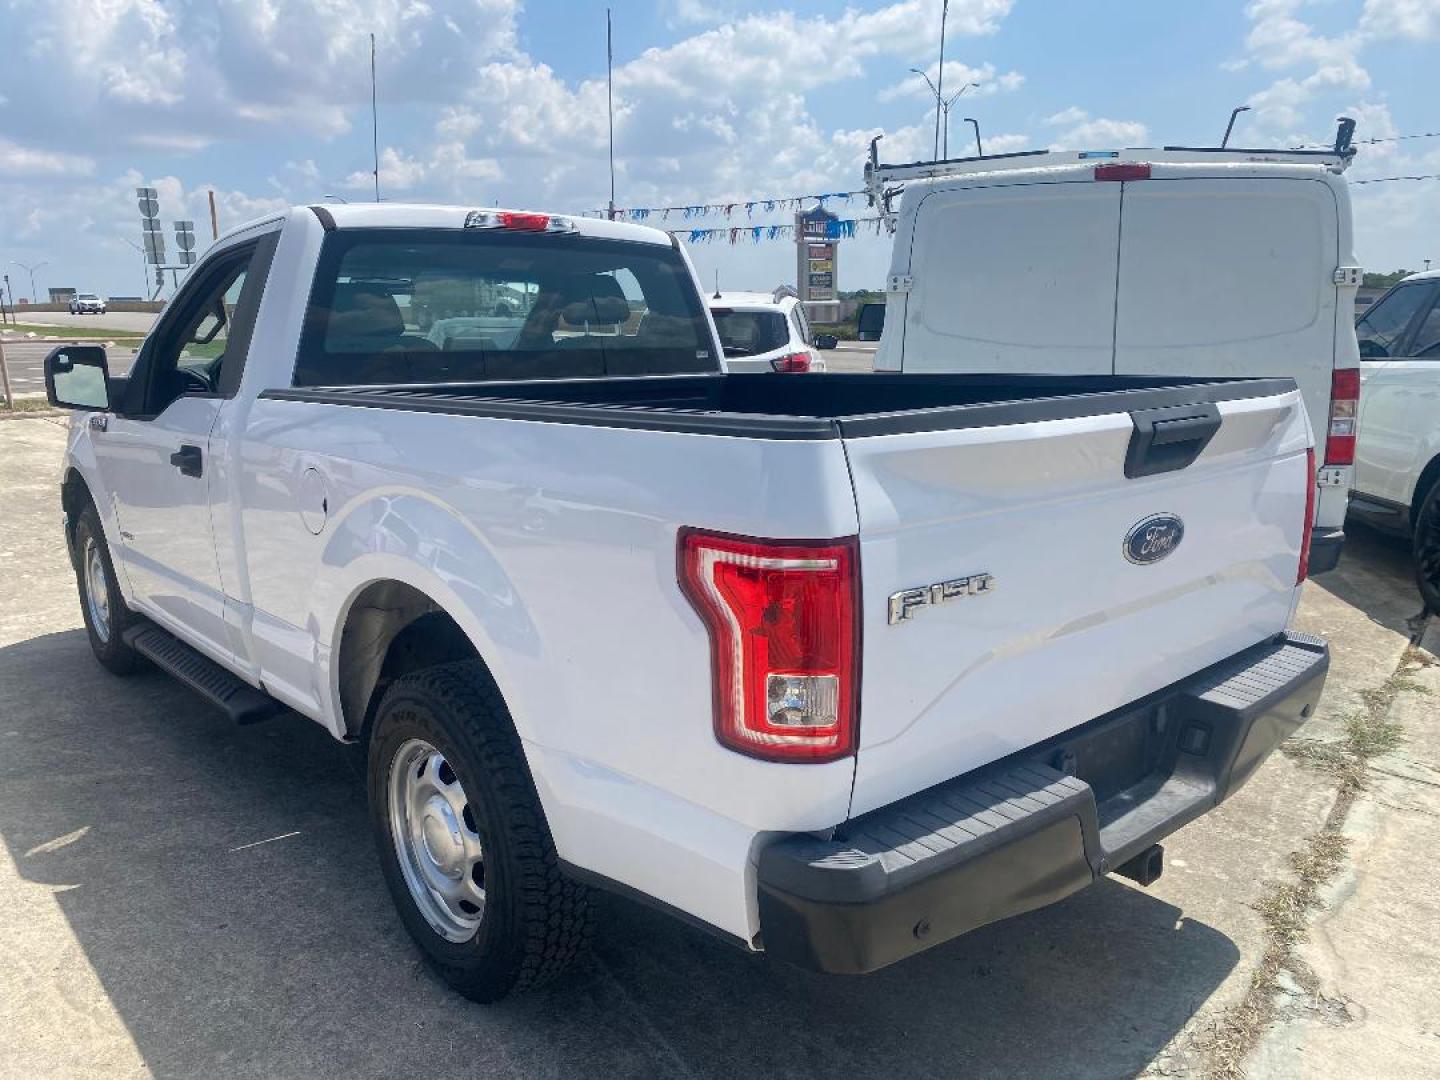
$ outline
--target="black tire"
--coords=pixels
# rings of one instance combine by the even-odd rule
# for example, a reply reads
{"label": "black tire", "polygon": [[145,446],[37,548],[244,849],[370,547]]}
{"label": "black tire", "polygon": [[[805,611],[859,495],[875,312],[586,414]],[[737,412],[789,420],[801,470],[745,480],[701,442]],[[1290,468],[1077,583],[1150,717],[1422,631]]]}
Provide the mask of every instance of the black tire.
{"label": "black tire", "polygon": [[[564,876],[518,739],[497,688],[480,661],[460,661],[432,667],[396,679],[385,692],[376,712],[369,739],[367,777],[371,822],[387,885],[407,930],[440,976],[462,995],[479,1002],[495,1002],[510,993],[535,987],[559,975],[587,946],[593,926],[588,888]],[[431,926],[407,884],[391,823],[391,766],[418,739],[438,750],[458,780],[483,848],[484,907],[472,937],[452,941]]]}
{"label": "black tire", "polygon": [[1428,612],[1440,615],[1440,482],[1434,482],[1421,502],[1413,524],[1412,548],[1415,560],[1417,584]]}
{"label": "black tire", "polygon": [[[101,664],[115,675],[129,675],[140,666],[142,658],[122,640],[122,634],[133,618],[121,595],[105,536],[95,508],[87,504],[81,512],[74,528],[74,562],[83,618],[92,650]],[[86,567],[92,551],[99,561],[101,571],[94,576],[103,579],[104,603],[92,605],[90,593],[90,576]]]}

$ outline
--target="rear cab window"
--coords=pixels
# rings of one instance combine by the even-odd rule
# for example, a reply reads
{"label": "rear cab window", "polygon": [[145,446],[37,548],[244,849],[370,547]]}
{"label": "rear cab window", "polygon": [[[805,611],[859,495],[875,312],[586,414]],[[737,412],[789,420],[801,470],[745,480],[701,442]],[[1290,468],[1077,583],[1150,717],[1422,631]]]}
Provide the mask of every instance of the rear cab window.
{"label": "rear cab window", "polygon": [[720,366],[689,272],[679,252],[670,246],[584,237],[433,229],[347,229],[328,234],[321,254],[300,343],[294,377],[295,386],[381,385],[716,372]]}

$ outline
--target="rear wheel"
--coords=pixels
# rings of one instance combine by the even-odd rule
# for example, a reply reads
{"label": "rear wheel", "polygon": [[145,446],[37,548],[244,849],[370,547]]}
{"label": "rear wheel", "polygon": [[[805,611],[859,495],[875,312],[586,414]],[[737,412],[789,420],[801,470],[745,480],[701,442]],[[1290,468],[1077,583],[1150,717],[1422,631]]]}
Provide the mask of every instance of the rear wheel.
{"label": "rear wheel", "polygon": [[563,876],[518,740],[495,686],[478,660],[436,666],[398,678],[383,695],[369,742],[368,781],[371,820],[387,884],[407,930],[442,977],[464,996],[485,1003],[542,983],[563,971],[588,942],[592,922],[587,888]]}
{"label": "rear wheel", "polygon": [[1440,615],[1440,481],[1432,485],[1421,503],[1413,525],[1413,550],[1416,567],[1417,584],[1429,612]]}
{"label": "rear wheel", "polygon": [[127,675],[134,671],[140,662],[140,656],[122,640],[121,634],[132,618],[121,595],[103,531],[94,507],[88,504],[80,513],[74,529],[74,537],[77,583],[85,625],[92,650],[102,665],[116,675]]}

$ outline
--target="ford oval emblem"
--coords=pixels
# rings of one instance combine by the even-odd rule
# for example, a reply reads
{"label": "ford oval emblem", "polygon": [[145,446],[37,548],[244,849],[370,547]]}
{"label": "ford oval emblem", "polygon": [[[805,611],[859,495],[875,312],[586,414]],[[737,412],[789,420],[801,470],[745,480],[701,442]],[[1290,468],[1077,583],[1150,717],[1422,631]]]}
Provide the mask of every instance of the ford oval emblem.
{"label": "ford oval emblem", "polygon": [[1180,518],[1172,514],[1161,513],[1152,515],[1135,524],[1126,535],[1123,546],[1124,557],[1132,563],[1142,565],[1156,562],[1166,557],[1178,547],[1184,537],[1184,524]]}

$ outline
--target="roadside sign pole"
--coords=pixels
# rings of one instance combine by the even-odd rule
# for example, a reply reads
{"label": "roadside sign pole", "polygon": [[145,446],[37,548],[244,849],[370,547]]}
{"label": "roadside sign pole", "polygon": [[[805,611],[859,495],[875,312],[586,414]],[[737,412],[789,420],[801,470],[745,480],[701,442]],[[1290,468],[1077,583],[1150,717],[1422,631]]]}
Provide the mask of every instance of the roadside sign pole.
{"label": "roadside sign pole", "polygon": [[0,341],[0,389],[3,393],[6,410],[14,409],[14,404],[3,341]]}

